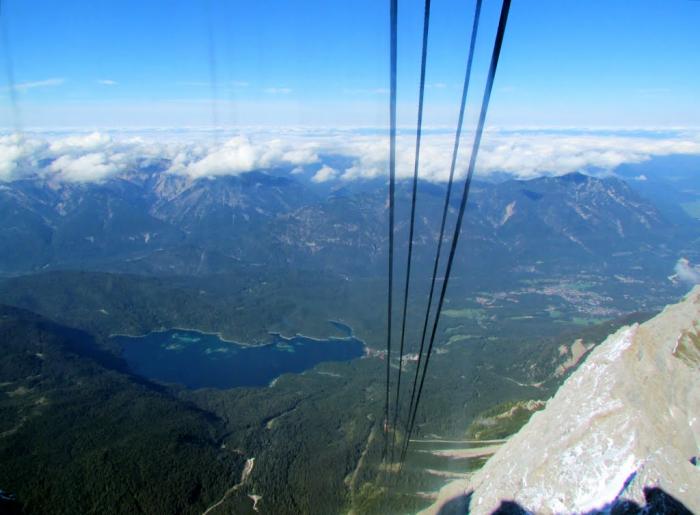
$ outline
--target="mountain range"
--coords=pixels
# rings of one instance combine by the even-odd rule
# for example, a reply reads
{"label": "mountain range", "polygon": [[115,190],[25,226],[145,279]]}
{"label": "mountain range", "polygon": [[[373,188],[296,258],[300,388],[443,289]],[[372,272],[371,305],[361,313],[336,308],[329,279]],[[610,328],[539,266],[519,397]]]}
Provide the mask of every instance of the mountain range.
{"label": "mountain range", "polygon": [[[386,185],[381,181],[349,182],[333,189],[290,175],[254,172],[233,176],[198,179],[162,172],[157,166],[97,183],[80,183],[31,178],[0,184],[0,274],[13,275],[56,269],[79,268],[165,275],[200,275],[219,272],[240,263],[311,270],[333,270],[342,274],[365,276],[384,274],[387,244]],[[461,262],[477,270],[520,267],[562,267],[572,269],[595,265],[631,274],[637,265],[669,274],[680,255],[692,255],[699,222],[688,215],[669,218],[652,199],[639,194],[624,180],[614,177],[598,178],[575,173],[564,176],[474,184],[462,233]],[[419,183],[415,239],[415,258],[419,266],[433,262],[445,189],[444,184]],[[400,252],[406,248],[410,183],[400,182],[397,188],[397,240]],[[451,235],[461,184],[457,184],[452,195],[446,235]]]}

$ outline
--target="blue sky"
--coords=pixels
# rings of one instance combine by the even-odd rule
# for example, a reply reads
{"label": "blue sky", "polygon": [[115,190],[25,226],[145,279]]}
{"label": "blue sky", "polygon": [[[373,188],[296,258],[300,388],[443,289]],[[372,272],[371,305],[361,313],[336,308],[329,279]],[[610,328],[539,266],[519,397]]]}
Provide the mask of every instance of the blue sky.
{"label": "blue sky", "polygon": [[[11,59],[22,127],[207,126],[265,125],[380,126],[387,122],[388,1],[375,0],[300,0],[103,1],[3,0],[3,26],[9,46],[3,46],[1,60]],[[496,126],[663,127],[700,125],[700,2],[689,0],[514,0],[488,122]],[[433,0],[425,124],[452,127],[456,117],[473,6],[473,0]],[[399,0],[399,123],[409,127],[415,119],[423,1]],[[485,0],[471,101],[479,100],[501,2]],[[0,126],[13,125],[7,76],[3,73],[0,91]]]}

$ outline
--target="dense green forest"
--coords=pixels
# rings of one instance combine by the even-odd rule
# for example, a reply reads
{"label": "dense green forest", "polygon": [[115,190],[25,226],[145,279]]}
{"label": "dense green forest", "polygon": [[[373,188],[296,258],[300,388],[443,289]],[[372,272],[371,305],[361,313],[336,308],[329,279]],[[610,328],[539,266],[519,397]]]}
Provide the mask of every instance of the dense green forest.
{"label": "dense green forest", "polygon": [[3,344],[0,365],[0,484],[4,490],[16,494],[27,513],[78,513],[95,512],[134,513],[198,513],[221,496],[235,478],[240,476],[244,460],[242,456],[222,449],[219,442],[225,433],[223,421],[191,404],[182,402],[160,387],[118,371],[119,362],[99,349],[87,334],[66,328],[24,311],[2,305],[0,309],[0,340]]}
{"label": "dense green forest", "polygon": [[[384,366],[382,355],[341,363],[324,363],[304,373],[284,375],[269,388],[204,389],[194,390],[157,384],[131,374],[109,335],[115,333],[142,333],[162,327],[193,326],[247,342],[264,341],[270,328],[326,336],[343,332],[327,321],[340,318],[372,347],[382,348],[381,314],[367,306],[379,289],[376,280],[333,287],[333,281],[316,280],[314,297],[298,293],[309,277],[267,278],[257,286],[235,275],[198,279],[169,279],[86,272],[58,272],[10,279],[0,284],[0,301],[36,311],[2,307],[3,352],[0,369],[0,455],[5,466],[0,473],[0,488],[16,495],[26,513],[99,511],[121,513],[200,513],[211,507],[210,513],[251,513],[254,507],[265,513],[389,513],[416,510],[430,502],[416,492],[435,491],[446,479],[424,473],[430,469],[464,471],[480,466],[482,459],[441,459],[413,445],[401,478],[381,463]],[[534,296],[528,300],[528,317],[517,302],[487,305],[450,298],[417,419],[415,438],[464,438],[474,434],[473,422],[521,401],[548,399],[565,377],[552,372],[569,356],[560,349],[578,338],[595,344],[619,325],[645,315],[599,323],[594,319],[579,321],[562,306]],[[489,436],[503,437],[519,429],[531,412],[520,412]],[[276,290],[275,302],[263,305],[269,287]],[[244,481],[240,478],[247,460],[255,459]],[[406,374],[414,373],[415,362],[404,363]],[[405,437],[398,427],[398,442]]]}

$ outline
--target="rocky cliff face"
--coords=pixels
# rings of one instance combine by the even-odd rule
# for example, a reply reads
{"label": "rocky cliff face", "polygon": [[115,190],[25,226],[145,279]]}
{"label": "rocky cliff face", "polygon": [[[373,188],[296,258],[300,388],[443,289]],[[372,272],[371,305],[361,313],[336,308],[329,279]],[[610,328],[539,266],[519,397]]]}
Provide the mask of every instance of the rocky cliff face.
{"label": "rocky cliff face", "polygon": [[591,513],[617,506],[645,506],[656,493],[677,506],[661,512],[677,513],[683,506],[692,512],[700,513],[700,343],[700,289],[698,285],[681,303],[667,307],[662,313],[645,323],[623,328],[607,338],[565,382],[554,397],[472,477],[447,486],[429,513],[450,513],[453,506],[474,514],[491,513],[508,501],[527,511],[537,513]]}

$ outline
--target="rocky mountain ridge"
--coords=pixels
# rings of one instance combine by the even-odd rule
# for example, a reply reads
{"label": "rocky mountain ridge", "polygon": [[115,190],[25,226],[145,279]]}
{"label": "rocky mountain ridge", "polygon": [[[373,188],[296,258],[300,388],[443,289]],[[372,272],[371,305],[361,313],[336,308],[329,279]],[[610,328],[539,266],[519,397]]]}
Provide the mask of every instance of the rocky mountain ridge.
{"label": "rocky mountain ridge", "polygon": [[[17,274],[57,268],[86,267],[103,270],[173,274],[203,274],[223,271],[232,263],[242,262],[307,269],[332,269],[344,274],[375,275],[383,270],[387,248],[385,184],[347,184],[331,193],[290,175],[282,176],[259,172],[196,180],[151,169],[97,183],[67,183],[35,178],[0,184],[0,273]],[[475,269],[516,262],[523,266],[535,266],[540,260],[573,267],[602,262],[624,270],[637,265],[632,253],[655,265],[661,258],[667,272],[675,262],[693,222],[685,228],[669,223],[650,201],[639,196],[621,179],[573,175],[474,185],[463,235],[464,257]],[[415,251],[418,262],[429,263],[434,254],[445,186],[423,183],[419,192]],[[405,245],[410,188],[408,183],[398,183],[397,243]],[[453,196],[452,224],[458,195]]]}
{"label": "rocky mountain ridge", "polygon": [[567,379],[543,411],[539,412],[488,461],[484,467],[468,479],[449,484],[441,493],[440,500],[425,513],[458,513],[487,514],[505,506],[529,513],[597,513],[615,508],[626,508],[625,513],[637,513],[646,505],[657,502],[654,513],[700,513],[700,468],[698,464],[700,445],[700,287],[695,287],[682,302],[668,307],[659,315],[640,325],[623,327],[593,350],[582,365]]}

